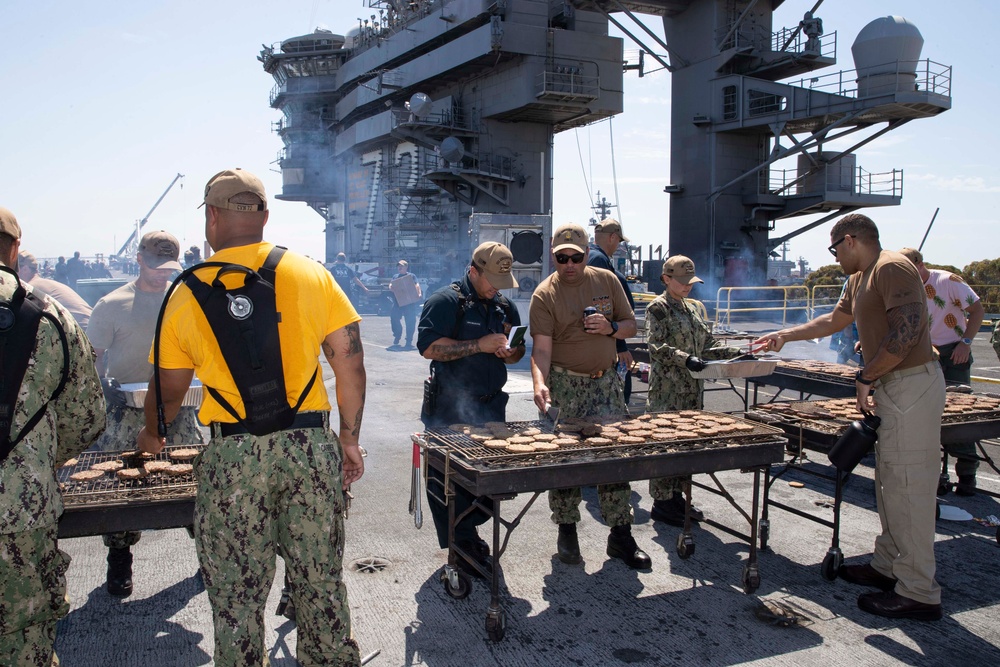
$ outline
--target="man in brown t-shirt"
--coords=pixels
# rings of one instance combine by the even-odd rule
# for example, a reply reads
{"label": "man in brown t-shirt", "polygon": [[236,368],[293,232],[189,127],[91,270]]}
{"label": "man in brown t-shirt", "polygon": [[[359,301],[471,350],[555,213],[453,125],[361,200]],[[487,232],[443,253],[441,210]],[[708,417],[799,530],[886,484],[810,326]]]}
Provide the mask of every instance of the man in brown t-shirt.
{"label": "man in brown t-shirt", "polygon": [[[560,406],[560,417],[621,416],[626,412],[622,380],[615,371],[617,356],[615,341],[636,335],[636,321],[621,284],[612,272],[587,266],[588,234],[579,225],[565,224],[556,229],[551,244],[552,260],[556,270],[537,287],[531,298],[529,328],[533,341],[531,364],[535,405],[544,412],[550,404]],[[631,490],[628,482],[597,486],[602,515],[611,528],[607,548],[607,555],[621,559],[632,569],[649,569],[650,559],[636,544],[631,534],[632,510],[629,501]],[[581,489],[576,487],[549,491],[549,502],[553,521],[559,525],[558,556],[563,563],[574,564],[581,560],[576,530],[580,517]],[[585,313],[585,308],[595,308],[592,314]]]}
{"label": "man in brown t-shirt", "polygon": [[841,579],[883,590],[860,595],[857,603],[862,610],[888,618],[941,619],[940,588],[934,578],[935,499],[940,457],[940,423],[945,401],[945,381],[931,344],[923,284],[913,264],[899,253],[881,250],[877,227],[868,217],[853,213],[836,222],[831,232],[831,251],[849,277],[842,298],[834,310],[805,324],[764,336],[754,343],[761,349],[779,351],[785,342],[828,336],[856,321],[866,365],[856,376],[857,406],[861,412],[873,412],[881,419],[876,446],[875,488],[882,533],[875,540],[874,554],[870,564],[839,567]]}

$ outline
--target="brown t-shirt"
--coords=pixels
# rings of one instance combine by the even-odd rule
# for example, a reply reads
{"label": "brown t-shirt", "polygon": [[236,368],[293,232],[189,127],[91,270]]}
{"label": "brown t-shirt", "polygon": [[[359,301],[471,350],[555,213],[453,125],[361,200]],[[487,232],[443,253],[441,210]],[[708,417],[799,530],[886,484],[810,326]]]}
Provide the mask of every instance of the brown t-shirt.
{"label": "brown t-shirt", "polygon": [[883,250],[873,265],[866,270],[850,276],[837,310],[854,317],[856,322],[863,352],[870,358],[878,350],[889,330],[887,311],[909,303],[918,303],[921,307],[918,340],[907,355],[894,370],[900,370],[921,365],[935,359],[930,339],[925,295],[922,282],[913,263],[899,253]]}
{"label": "brown t-shirt", "polygon": [[612,272],[587,266],[579,283],[569,284],[559,279],[558,273],[550,274],[535,290],[531,299],[529,317],[531,335],[551,336],[553,340],[551,365],[582,373],[593,373],[611,368],[617,359],[615,339],[611,337],[586,333],[583,326],[583,309],[591,305],[613,322],[635,317],[621,284]]}

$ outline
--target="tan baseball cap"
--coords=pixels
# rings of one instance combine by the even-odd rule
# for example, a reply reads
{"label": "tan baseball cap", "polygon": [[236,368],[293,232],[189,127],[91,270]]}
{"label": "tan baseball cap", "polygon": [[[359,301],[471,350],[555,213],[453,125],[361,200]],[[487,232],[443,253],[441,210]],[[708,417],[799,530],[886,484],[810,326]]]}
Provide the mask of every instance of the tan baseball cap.
{"label": "tan baseball cap", "polygon": [[171,269],[179,271],[184,270],[178,260],[179,254],[179,243],[174,236],[161,230],[146,233],[142,238],[139,245],[139,252],[143,255],[145,267],[156,269]]}
{"label": "tan baseball cap", "polygon": [[490,285],[497,289],[518,288],[518,284],[511,271],[513,260],[512,253],[506,246],[497,242],[487,242],[478,246],[473,253],[473,263],[479,271],[483,273]]}
{"label": "tan baseball cap", "polygon": [[672,278],[685,285],[695,282],[699,282],[704,283],[704,281],[695,275],[695,267],[694,263],[690,258],[680,255],[676,255],[667,259],[663,266],[663,275]]}
{"label": "tan baseball cap", "polygon": [[898,252],[903,255],[908,259],[914,264],[919,264],[923,262],[923,258],[922,253],[915,249],[907,247],[904,247]]}
{"label": "tan baseball cap", "polygon": [[607,218],[598,223],[595,227],[595,233],[618,233],[624,242],[629,242],[628,238],[624,236],[621,224],[616,220],[612,218]]}
{"label": "tan baseball cap", "polygon": [[[199,208],[206,204],[228,210],[243,212],[250,212],[267,210],[267,198],[263,184],[256,176],[239,168],[221,171],[209,180],[206,186],[203,204]],[[233,197],[243,193],[251,193],[260,198],[262,204],[235,203],[230,201]]]}
{"label": "tan baseball cap", "polygon": [[6,208],[0,207],[0,232],[8,235],[18,241],[21,237],[21,229],[14,214]]}
{"label": "tan baseball cap", "polygon": [[28,266],[33,273],[37,273],[37,261],[34,255],[24,250],[20,250],[18,254],[18,259],[19,267]]}
{"label": "tan baseball cap", "polygon": [[553,253],[569,248],[582,252],[587,252],[589,240],[586,230],[582,226],[570,223],[559,226],[555,231],[552,238],[551,249]]}

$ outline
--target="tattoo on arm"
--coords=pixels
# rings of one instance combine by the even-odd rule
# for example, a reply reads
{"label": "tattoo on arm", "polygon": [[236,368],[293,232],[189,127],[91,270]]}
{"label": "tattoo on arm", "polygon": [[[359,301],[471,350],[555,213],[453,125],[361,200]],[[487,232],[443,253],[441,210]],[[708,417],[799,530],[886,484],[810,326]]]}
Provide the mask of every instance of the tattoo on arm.
{"label": "tattoo on arm", "polygon": [[354,322],[347,325],[345,329],[348,339],[348,347],[347,356],[352,356],[362,351],[362,346],[360,332],[360,328],[357,322]]}
{"label": "tattoo on arm", "polygon": [[887,314],[889,329],[885,342],[885,351],[897,357],[905,357],[916,343],[920,335],[919,327],[922,304],[918,303],[909,303],[889,310]]}
{"label": "tattoo on arm", "polygon": [[361,404],[356,413],[353,425],[349,423],[342,411],[339,411],[340,421],[340,427],[341,431],[347,430],[355,437],[359,436],[362,422],[364,409],[366,398],[366,393],[362,393],[361,398]]}
{"label": "tattoo on arm", "polygon": [[334,351],[333,347],[328,344],[325,340],[321,345],[324,356],[331,360],[334,356]]}
{"label": "tattoo on arm", "polygon": [[479,352],[478,340],[469,340],[467,341],[459,341],[450,345],[441,345],[435,346],[435,358],[440,361],[451,361],[470,356]]}

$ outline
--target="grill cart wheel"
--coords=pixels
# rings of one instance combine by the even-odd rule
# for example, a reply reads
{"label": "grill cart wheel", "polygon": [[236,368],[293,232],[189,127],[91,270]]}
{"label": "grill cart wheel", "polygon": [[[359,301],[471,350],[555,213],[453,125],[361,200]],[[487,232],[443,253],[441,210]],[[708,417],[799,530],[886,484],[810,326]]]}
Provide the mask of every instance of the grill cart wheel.
{"label": "grill cart wheel", "polygon": [[937,496],[943,496],[947,495],[950,490],[950,480],[948,474],[941,474],[939,478],[939,483],[936,492]]}
{"label": "grill cart wheel", "polygon": [[837,578],[839,570],[843,563],[843,554],[839,548],[834,547],[827,551],[821,566],[821,573],[824,579],[828,581],[833,581]]}
{"label": "grill cart wheel", "polygon": [[470,576],[447,565],[442,575],[442,579],[446,593],[454,599],[463,599],[469,596],[472,590],[473,584]]}
{"label": "grill cart wheel", "polygon": [[757,590],[760,584],[760,578],[759,571],[756,565],[752,566],[748,564],[744,565],[742,581],[743,581],[743,589],[746,594],[752,594]]}
{"label": "grill cart wheel", "polygon": [[769,537],[769,520],[765,519],[761,519],[758,524],[759,544],[759,548],[761,551],[766,550]]}
{"label": "grill cart wheel", "polygon": [[505,612],[502,608],[492,609],[487,613],[485,626],[489,640],[493,642],[499,642],[505,637],[506,623],[506,616]]}
{"label": "grill cart wheel", "polygon": [[677,539],[676,549],[679,557],[682,559],[688,559],[695,551],[695,544],[692,536],[687,533],[681,533]]}

